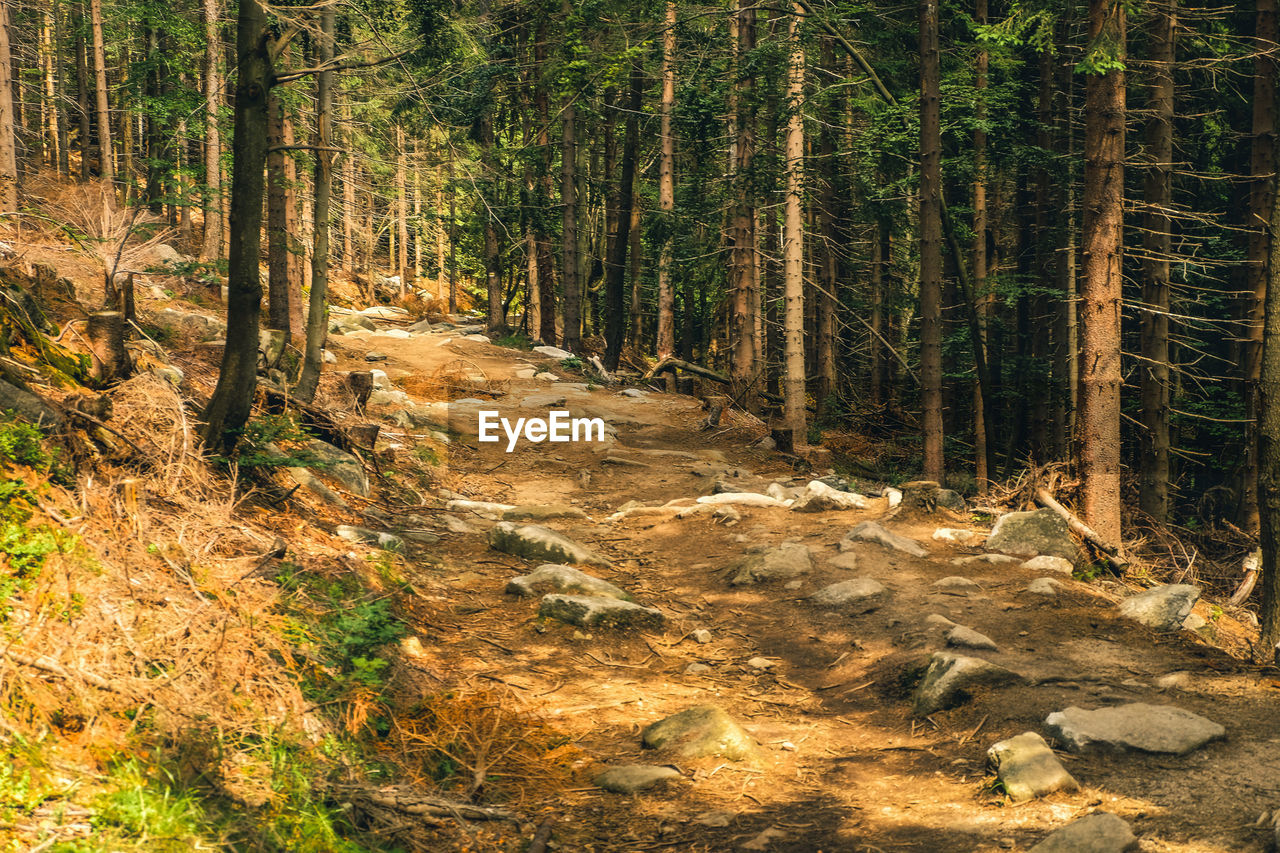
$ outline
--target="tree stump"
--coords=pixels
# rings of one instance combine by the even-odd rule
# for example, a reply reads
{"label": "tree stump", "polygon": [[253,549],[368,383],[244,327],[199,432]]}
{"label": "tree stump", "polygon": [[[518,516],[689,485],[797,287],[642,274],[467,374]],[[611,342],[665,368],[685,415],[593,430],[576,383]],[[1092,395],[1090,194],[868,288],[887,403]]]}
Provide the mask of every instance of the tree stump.
{"label": "tree stump", "polygon": [[373,449],[381,428],[380,424],[362,424],[350,427],[348,431],[352,444],[363,448]]}
{"label": "tree stump", "polygon": [[905,483],[901,486],[903,497],[901,506],[904,512],[916,512],[931,513],[936,512],[938,505],[938,493],[940,489],[940,484],[934,481],[922,480]]}
{"label": "tree stump", "polygon": [[347,374],[346,383],[354,398],[357,410],[363,412],[373,389],[373,373],[368,371],[360,371]]}
{"label": "tree stump", "polygon": [[90,376],[100,383],[110,383],[127,378],[131,369],[129,355],[125,345],[126,322],[124,313],[117,311],[101,311],[91,314],[87,321],[86,336],[92,359]]}
{"label": "tree stump", "polygon": [[729,398],[721,395],[711,395],[704,398],[704,405],[708,413],[701,425],[701,430],[707,430],[715,428],[719,426],[720,420],[726,407],[729,403]]}
{"label": "tree stump", "polygon": [[796,451],[795,435],[793,430],[790,425],[784,424],[775,424],[770,426],[770,434],[775,444],[775,449],[780,452],[788,454],[792,454]]}

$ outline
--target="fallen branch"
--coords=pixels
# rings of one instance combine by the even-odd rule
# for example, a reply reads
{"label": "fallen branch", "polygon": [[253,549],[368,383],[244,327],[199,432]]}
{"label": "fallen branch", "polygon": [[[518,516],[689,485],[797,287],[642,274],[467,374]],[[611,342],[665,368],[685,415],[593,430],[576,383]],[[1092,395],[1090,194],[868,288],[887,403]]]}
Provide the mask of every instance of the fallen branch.
{"label": "fallen branch", "polygon": [[1249,598],[1255,586],[1261,561],[1261,549],[1256,549],[1245,556],[1242,567],[1244,576],[1241,582],[1231,596],[1228,603],[1232,606],[1240,606]]}
{"label": "fallen branch", "polygon": [[372,788],[350,785],[333,785],[332,792],[350,802],[358,809],[386,820],[394,816],[401,818],[410,817],[432,826],[438,826],[448,819],[464,822],[469,820],[478,821],[519,821],[518,817],[512,812],[498,807],[484,807],[425,794],[407,785]]}
{"label": "fallen branch", "polygon": [[649,381],[662,372],[672,372],[676,370],[681,370],[726,385],[731,385],[731,380],[727,377],[694,363],[672,357],[667,357],[662,359],[643,376],[642,381]]}
{"label": "fallen branch", "polygon": [[1065,520],[1071,530],[1107,557],[1107,561],[1120,573],[1130,564],[1119,547],[1108,542],[1063,506],[1045,488],[1038,488],[1035,494],[1037,502],[1054,512]]}
{"label": "fallen branch", "polygon": [[15,649],[9,648],[3,650],[2,654],[16,663],[34,668],[69,681],[78,679],[99,689],[121,695],[132,696],[131,692],[113,684],[104,678],[95,674],[67,669],[60,664],[46,657],[30,655]]}

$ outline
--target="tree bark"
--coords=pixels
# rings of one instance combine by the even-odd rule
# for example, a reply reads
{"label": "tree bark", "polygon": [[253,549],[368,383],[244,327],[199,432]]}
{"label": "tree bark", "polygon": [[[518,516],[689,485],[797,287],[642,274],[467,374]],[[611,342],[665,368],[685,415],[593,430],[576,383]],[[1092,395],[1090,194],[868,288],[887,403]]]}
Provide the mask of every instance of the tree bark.
{"label": "tree bark", "polygon": [[284,331],[287,338],[292,337],[289,291],[292,266],[290,261],[291,245],[289,229],[289,204],[286,181],[285,164],[289,154],[283,148],[286,144],[286,118],[284,114],[284,104],[274,89],[268,101],[267,204],[268,280],[268,328]]}
{"label": "tree bark", "polygon": [[12,213],[18,210],[18,172],[13,95],[12,66],[10,43],[9,3],[0,3],[0,213]]}
{"label": "tree bark", "polygon": [[400,290],[402,297],[409,293],[412,278],[408,265],[408,213],[407,206],[408,200],[407,171],[405,159],[405,138],[403,126],[397,122],[395,129],[396,165],[395,179],[396,183],[396,206],[397,250],[396,266],[401,283]]}
{"label": "tree bark", "polygon": [[108,96],[101,0],[90,0],[90,20],[95,81],[99,164],[99,174],[104,180],[111,181],[115,177]]}
{"label": "tree bark", "polygon": [[82,4],[72,7],[72,26],[76,33],[75,39],[77,94],[77,108],[79,123],[79,133],[78,148],[81,158],[79,173],[79,179],[86,183],[91,177],[91,159],[90,154],[92,111],[89,98],[88,61],[86,45],[83,33],[83,19]]}
{"label": "tree bark", "polygon": [[221,44],[218,0],[203,0],[202,7],[206,41],[204,73],[204,113],[205,123],[204,152],[205,190],[203,202],[204,216],[203,237],[200,259],[210,261],[220,257],[222,244],[221,191],[221,145],[218,116],[222,95],[222,83],[219,71],[219,57]]}
{"label": "tree bark", "polygon": [[662,64],[662,87],[660,115],[659,206],[661,214],[661,243],[658,267],[658,296],[656,326],[656,354],[659,359],[671,357],[675,352],[674,296],[672,280],[672,234],[674,206],[674,169],[675,149],[672,122],[675,100],[675,64],[677,11],[675,0],[667,0],[664,25]]}
{"label": "tree bark", "polygon": [[[733,130],[735,163],[733,176],[735,200],[729,231],[732,302],[729,334],[733,357],[731,374],[735,384],[735,393],[750,412],[756,410],[758,359],[755,316],[758,305],[758,274],[755,226],[756,212],[753,173],[756,112],[752,104],[755,83],[753,71],[742,71],[742,65],[751,66],[740,62],[733,90],[736,97],[736,126]],[[754,3],[740,3],[737,15],[737,54],[741,57],[756,49],[756,9]]]}
{"label": "tree bark", "polygon": [[805,52],[798,28],[803,12],[797,3],[789,20],[790,57],[788,79],[788,117],[785,152],[786,191],[783,232],[784,298],[784,421],[792,436],[793,448],[807,444],[807,424],[804,353],[803,213],[802,206],[804,187],[804,147],[803,106],[805,75]]}
{"label": "tree bark", "polygon": [[1270,236],[1268,275],[1264,316],[1264,341],[1260,368],[1258,450],[1261,563],[1261,593],[1259,610],[1260,634],[1254,657],[1261,663],[1270,664],[1280,663],[1280,190],[1272,193],[1272,207],[1269,226]]}
{"label": "tree bark", "polygon": [[562,114],[561,187],[563,210],[562,249],[562,267],[563,343],[565,350],[578,353],[581,349],[581,297],[578,272],[577,191],[577,168],[576,109],[571,100],[565,107]]}
{"label": "tree bark", "polygon": [[615,213],[615,229],[609,245],[605,287],[606,291],[606,348],[604,361],[607,371],[617,370],[625,335],[627,315],[625,300],[626,260],[629,246],[634,202],[634,180],[639,152],[639,120],[642,103],[644,75],[640,59],[632,60],[625,124],[625,138],[617,192],[617,203]]}
{"label": "tree bark", "polygon": [[[1085,106],[1083,259],[1084,273],[1080,303],[1080,414],[1081,434],[1078,459],[1084,521],[1109,542],[1121,542],[1120,456],[1121,323],[1123,192],[1125,142],[1125,73],[1120,67],[1088,75]],[[1126,26],[1124,5],[1114,0],[1090,0],[1089,29],[1091,42],[1115,45],[1115,61],[1123,62]]]}
{"label": "tree bark", "polygon": [[[987,346],[986,331],[988,318],[987,281],[987,238],[988,223],[986,195],[987,185],[987,136],[985,128],[987,113],[986,89],[988,85],[989,55],[985,47],[980,47],[977,54],[975,72],[975,128],[973,134],[973,236],[972,255],[975,308],[979,322],[980,346],[985,350]],[[973,392],[975,451],[975,477],[979,495],[987,495],[990,482],[990,460],[987,453],[987,426],[985,422],[982,383],[975,378]],[[975,0],[975,20],[980,25],[986,25],[988,18],[988,0]]]}
{"label": "tree bark", "polygon": [[234,128],[226,341],[218,381],[204,416],[203,440],[212,451],[231,452],[249,415],[255,390],[262,291],[258,265],[266,157],[269,91],[275,79],[267,46],[267,16],[260,0],[240,0],[237,25],[237,78]]}
{"label": "tree bark", "polygon": [[942,400],[942,331],[941,308],[942,273],[940,80],[937,0],[921,0],[920,13],[921,100],[920,105],[920,273],[921,339],[920,367],[922,387],[923,452],[923,474],[925,479],[944,483]]}

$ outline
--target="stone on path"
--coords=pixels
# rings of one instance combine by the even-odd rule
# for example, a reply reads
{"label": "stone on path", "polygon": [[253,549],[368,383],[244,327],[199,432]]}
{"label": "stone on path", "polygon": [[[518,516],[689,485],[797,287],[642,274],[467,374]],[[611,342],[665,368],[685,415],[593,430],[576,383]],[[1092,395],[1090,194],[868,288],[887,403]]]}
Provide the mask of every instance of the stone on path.
{"label": "stone on path", "polygon": [[996,743],[987,751],[988,763],[999,779],[1012,802],[1020,802],[1049,794],[1061,790],[1072,791],[1078,790],[1079,784],[1063,767],[1041,735],[1034,732],[1027,732],[1012,738]]}
{"label": "stone on path", "polygon": [[712,633],[707,629],[696,629],[689,635],[697,644],[709,644],[712,640]]}
{"label": "stone on path", "polygon": [[986,542],[987,550],[1028,558],[1043,555],[1055,556],[1068,560],[1074,565],[1080,565],[1085,561],[1064,519],[1048,508],[1034,511],[1006,513],[997,520]]}
{"label": "stone on path", "polygon": [[983,534],[973,530],[950,528],[939,528],[934,531],[931,538],[936,541],[947,542],[966,545],[974,545],[982,540]]}
{"label": "stone on path", "polygon": [[951,563],[958,566],[979,564],[998,565],[1010,565],[1022,562],[1021,558],[1000,554],[983,554],[971,556],[954,558]]}
{"label": "stone on path", "polygon": [[784,508],[790,505],[786,501],[781,501],[764,494],[749,492],[725,492],[701,496],[696,499],[696,504],[715,505],[731,504],[747,506]]}
{"label": "stone on path", "polygon": [[512,505],[481,501],[474,501],[462,499],[452,499],[446,505],[446,510],[453,512],[466,512],[492,520],[500,520],[507,511],[516,508]]}
{"label": "stone on path", "polygon": [[795,500],[791,510],[799,512],[813,512],[867,509],[869,503],[863,496],[839,490],[819,480],[814,480],[809,482],[806,488]]}
{"label": "stone on path", "polygon": [[916,690],[914,698],[914,712],[916,716],[926,716],[937,711],[957,706],[968,700],[975,689],[1001,687],[1022,681],[1022,676],[1007,669],[978,658],[969,657],[937,652],[933,656],[922,680]]}
{"label": "stone on path", "polygon": [[1027,585],[1026,590],[1028,593],[1048,597],[1055,597],[1063,587],[1061,583],[1051,578],[1036,578]]}
{"label": "stone on path", "polygon": [[597,775],[593,780],[594,784],[603,789],[615,793],[630,794],[664,784],[669,781],[681,778],[681,774],[676,769],[666,766],[640,765],[626,765],[609,769]]}
{"label": "stone on path", "polygon": [[973,629],[960,625],[955,625],[946,635],[947,645],[952,646],[973,649],[994,651],[998,650],[997,644],[985,635]]}
{"label": "stone on path", "polygon": [[390,551],[401,551],[404,547],[403,539],[390,533],[377,531],[353,525],[338,525],[335,531],[335,535],[344,540],[359,544],[372,545]]}
{"label": "stone on path", "polygon": [[369,362],[379,362],[386,361],[388,357],[385,353],[374,351],[370,351],[365,354],[365,360]]}
{"label": "stone on path", "polygon": [[1058,557],[1046,555],[1041,555],[1022,562],[1022,568],[1031,571],[1049,571],[1069,576],[1073,574],[1074,568],[1073,564],[1068,560]]}
{"label": "stone on path", "polygon": [[736,586],[753,584],[757,582],[784,579],[791,579],[811,571],[812,561],[807,547],[799,544],[787,543],[779,547],[748,556],[739,563],[737,572],[729,583]]}
{"label": "stone on path", "polygon": [[1128,823],[1119,817],[1108,813],[1096,813],[1077,820],[1050,835],[1032,848],[1030,853],[1127,853],[1138,849],[1138,842]]}
{"label": "stone on path", "polygon": [[1225,737],[1225,730],[1223,726],[1185,710],[1169,705],[1154,706],[1143,703],[1131,704],[1088,710],[1075,707],[1052,713],[1045,719],[1045,726],[1069,751],[1135,751],[1184,755],[1213,740]]}
{"label": "stone on path", "polygon": [[837,554],[829,558],[827,562],[832,568],[843,569],[853,571],[859,567],[859,559],[856,553],[852,551],[846,551]]}
{"label": "stone on path", "polygon": [[538,521],[556,518],[564,518],[585,519],[589,516],[580,509],[570,505],[556,503],[546,504],[516,505],[502,512],[502,519],[509,521]]}
{"label": "stone on path", "polygon": [[540,346],[532,348],[532,351],[553,359],[559,361],[575,357],[574,354],[565,350],[552,346]]}
{"label": "stone on path", "polygon": [[1198,587],[1186,584],[1169,584],[1155,587],[1125,599],[1119,603],[1118,610],[1121,615],[1157,630],[1174,631],[1183,625],[1200,595]]}
{"label": "stone on path", "polygon": [[871,578],[862,577],[831,584],[813,594],[809,599],[815,604],[829,608],[837,608],[860,612],[866,612],[879,606],[886,591],[883,585]]}
{"label": "stone on path", "polygon": [[575,595],[605,597],[628,601],[633,597],[617,586],[567,565],[557,564],[543,564],[529,574],[517,577],[508,582],[506,589],[507,594],[526,596],[556,592]]}
{"label": "stone on path", "polygon": [[489,533],[489,544],[496,550],[532,560],[570,564],[583,564],[608,567],[612,563],[608,558],[553,530],[537,525],[520,525],[506,520],[495,525]]}
{"label": "stone on path", "polygon": [[924,621],[928,627],[933,628],[949,629],[956,627],[956,623],[943,615],[934,613],[926,617]]}
{"label": "stone on path", "polygon": [[912,539],[893,533],[874,521],[863,521],[844,535],[844,541],[861,541],[874,542],[892,550],[899,551],[915,557],[928,557],[928,551],[924,546]]}
{"label": "stone on path", "polygon": [[971,593],[981,592],[981,588],[977,583],[967,578],[959,576],[949,576],[936,581],[931,585],[934,591],[949,595],[965,596]]}
{"label": "stone on path", "polygon": [[642,606],[631,602],[609,597],[550,594],[543,597],[538,616],[546,618],[553,618],[566,623],[583,627],[661,628],[665,621],[664,615],[657,609]]}
{"label": "stone on path", "polygon": [[643,746],[669,753],[678,758],[689,760],[718,756],[737,761],[753,758],[757,752],[756,742],[727,712],[715,705],[704,705],[685,710],[651,724],[643,730],[641,737]]}

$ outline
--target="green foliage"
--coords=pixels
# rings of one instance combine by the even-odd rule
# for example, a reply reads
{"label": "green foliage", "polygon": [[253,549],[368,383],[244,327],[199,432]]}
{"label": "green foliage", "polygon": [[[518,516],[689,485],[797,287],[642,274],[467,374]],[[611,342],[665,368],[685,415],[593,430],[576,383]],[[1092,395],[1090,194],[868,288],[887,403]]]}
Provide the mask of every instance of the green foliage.
{"label": "green foliage", "polygon": [[234,461],[243,467],[304,467],[322,469],[331,464],[306,448],[286,449],[287,445],[311,440],[314,436],[297,419],[295,415],[286,412],[279,414],[263,413],[247,421],[242,432],[242,440],[238,443],[234,460],[223,457],[213,457],[224,465]]}
{"label": "green foliage", "polygon": [[15,421],[0,425],[0,462],[12,462],[27,466],[41,472],[47,472],[52,464],[52,455],[45,451],[43,444],[43,435],[36,427],[23,422]]}

